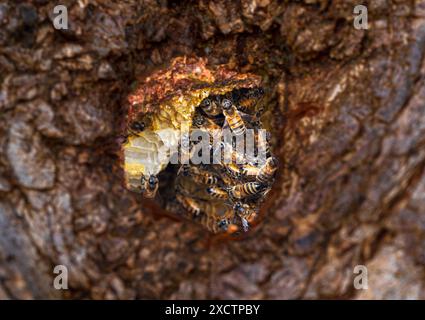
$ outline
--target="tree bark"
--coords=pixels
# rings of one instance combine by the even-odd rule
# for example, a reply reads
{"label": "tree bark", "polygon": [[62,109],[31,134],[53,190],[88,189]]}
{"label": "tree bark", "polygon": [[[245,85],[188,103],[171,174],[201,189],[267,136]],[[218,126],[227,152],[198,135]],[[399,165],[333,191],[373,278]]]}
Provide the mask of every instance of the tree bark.
{"label": "tree bark", "polygon": [[[425,90],[424,81],[425,1],[367,1],[369,29],[355,30],[353,8],[359,1],[276,1],[197,1],[188,3],[175,1],[63,1],[69,13],[69,30],[56,30],[53,25],[53,4],[42,0],[0,3],[0,299],[75,298],[112,299],[138,298],[215,298],[222,299],[373,298],[425,298],[424,277],[425,255]],[[278,181],[262,211],[263,219],[253,232],[238,241],[208,238],[202,229],[190,223],[172,220],[154,213],[156,209],[143,204],[139,196],[123,189],[120,176],[117,139],[126,112],[125,100],[137,80],[182,54],[207,57],[210,65],[227,64],[235,70],[262,75],[269,101],[265,124],[273,135],[274,151],[281,159]],[[56,290],[53,285],[56,265],[65,265],[69,273],[69,290]],[[363,264],[368,268],[368,290],[357,290],[353,285],[354,267]]]}

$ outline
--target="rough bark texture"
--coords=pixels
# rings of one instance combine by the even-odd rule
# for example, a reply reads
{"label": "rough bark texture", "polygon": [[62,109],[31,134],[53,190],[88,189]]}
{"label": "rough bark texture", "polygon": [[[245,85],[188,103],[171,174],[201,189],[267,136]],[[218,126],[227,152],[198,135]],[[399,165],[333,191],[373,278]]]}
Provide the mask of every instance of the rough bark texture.
{"label": "rough bark texture", "polygon": [[[267,299],[312,298],[425,298],[424,268],[425,264],[425,2],[420,0],[333,1],[321,0],[287,1],[268,0],[228,1],[61,1],[68,7],[70,30],[55,30],[52,25],[54,4],[48,0],[0,2],[0,298],[263,298]],[[124,190],[119,179],[115,142],[125,110],[124,101],[136,80],[175,57],[186,54],[208,57],[210,64],[227,64],[236,70],[253,72],[262,76],[271,94],[270,108],[275,147],[283,163],[273,194],[264,209],[264,221],[247,237],[238,241],[206,241],[205,232],[196,226],[152,214],[152,208],[141,205],[139,196]],[[369,31],[353,29],[353,6],[362,2],[369,7]],[[58,291],[53,288],[53,268],[61,263],[69,269],[69,290]],[[369,268],[369,290],[353,289],[353,268],[360,263]]]}

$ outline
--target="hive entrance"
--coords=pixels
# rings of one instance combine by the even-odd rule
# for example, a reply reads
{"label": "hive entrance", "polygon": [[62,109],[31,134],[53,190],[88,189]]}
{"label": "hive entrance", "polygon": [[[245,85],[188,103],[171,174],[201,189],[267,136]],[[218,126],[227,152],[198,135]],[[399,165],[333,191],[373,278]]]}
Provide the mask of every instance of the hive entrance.
{"label": "hive entrance", "polygon": [[[193,74],[185,74],[187,66],[174,63],[166,75],[179,73],[173,91],[154,98],[158,106],[151,112],[146,112],[152,99],[147,99],[164,74],[160,73],[147,80],[141,91],[132,99],[133,105],[127,121],[128,139],[123,145],[124,167],[127,187],[149,198],[154,198],[163,208],[179,217],[195,221],[214,233],[225,232],[235,234],[248,231],[257,217],[260,206],[272,186],[277,165],[276,159],[272,156],[269,143],[270,137],[262,127],[260,118],[265,107],[263,103],[264,90],[258,86],[258,78],[218,71],[214,74],[207,70],[198,74],[199,80],[193,80]],[[206,83],[205,74],[211,76]],[[174,90],[181,85],[182,90]]]}

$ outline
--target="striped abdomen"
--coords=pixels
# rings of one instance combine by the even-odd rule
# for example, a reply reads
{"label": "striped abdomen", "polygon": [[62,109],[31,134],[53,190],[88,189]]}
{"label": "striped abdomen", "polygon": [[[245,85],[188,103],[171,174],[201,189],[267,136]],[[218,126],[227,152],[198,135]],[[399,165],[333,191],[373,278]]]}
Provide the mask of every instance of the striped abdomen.
{"label": "striped abdomen", "polygon": [[266,184],[271,182],[273,179],[276,171],[278,167],[278,163],[277,159],[273,157],[269,157],[266,161],[266,162],[260,169],[257,175],[256,179],[258,182]]}

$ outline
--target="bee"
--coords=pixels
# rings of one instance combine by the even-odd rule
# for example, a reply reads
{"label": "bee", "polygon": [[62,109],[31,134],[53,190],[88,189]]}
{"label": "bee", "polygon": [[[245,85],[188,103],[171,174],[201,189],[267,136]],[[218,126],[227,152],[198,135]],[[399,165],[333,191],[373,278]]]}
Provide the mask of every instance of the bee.
{"label": "bee", "polygon": [[230,164],[226,164],[224,167],[226,171],[231,177],[235,179],[239,179],[240,177],[240,170],[238,166],[234,163],[228,163]]}
{"label": "bee", "polygon": [[260,98],[264,95],[264,90],[261,88],[254,88],[252,89],[248,89],[246,93],[242,93],[238,100],[237,109],[243,112],[248,113],[256,112],[255,107],[256,107],[258,103]]}
{"label": "bee", "polygon": [[266,161],[266,162],[260,169],[256,177],[256,179],[258,182],[266,184],[271,182],[273,180],[276,170],[277,172],[278,166],[278,162],[276,158],[274,157],[269,157]]}
{"label": "bee", "polygon": [[217,176],[213,174],[193,166],[184,165],[183,167],[182,165],[183,171],[183,175],[187,176],[190,175],[192,176],[194,181],[201,184],[210,185],[214,185],[218,184],[219,180]]}
{"label": "bee", "polygon": [[236,135],[241,135],[245,134],[246,130],[246,127],[242,118],[237,109],[229,99],[223,99],[222,101],[223,113],[230,128]]}
{"label": "bee", "polygon": [[197,128],[201,128],[204,124],[207,121],[205,121],[206,119],[201,115],[199,114],[197,115],[193,118],[192,125]]}
{"label": "bee", "polygon": [[256,195],[260,194],[266,187],[264,184],[256,181],[254,182],[249,182],[241,184],[239,184],[229,188],[229,195],[233,198],[238,199],[242,199]]}
{"label": "bee", "polygon": [[213,146],[215,141],[216,140],[220,139],[222,131],[221,129],[222,129],[220,125],[218,125],[215,119],[205,118],[204,119],[203,129],[206,130],[207,130],[208,133],[210,138],[210,146]]}
{"label": "bee", "polygon": [[241,165],[241,174],[243,177],[250,178],[256,178],[260,170],[259,168],[253,165],[247,164],[243,164],[245,165]]}
{"label": "bee", "polygon": [[217,222],[217,224],[220,229],[227,230],[227,226],[230,224],[228,220],[229,219],[221,219],[221,220]]}
{"label": "bee", "polygon": [[146,123],[141,121],[135,121],[130,124],[128,130],[131,134],[136,135],[137,135],[145,130],[146,126]]}
{"label": "bee", "polygon": [[221,232],[225,232],[229,234],[235,233],[238,229],[238,228],[226,215],[221,217],[217,216],[218,217],[213,217],[205,215],[202,217],[204,225],[212,232],[215,233]]}
{"label": "bee", "polygon": [[237,202],[233,207],[235,214],[242,218],[246,219],[248,222],[252,222],[256,217],[257,215],[257,211],[249,205],[247,204],[242,204],[241,202]]}
{"label": "bee", "polygon": [[193,177],[195,181],[196,182],[207,185],[216,185],[218,182],[219,181],[217,176],[214,175],[204,171],[203,171],[198,174],[194,174]]}
{"label": "bee", "polygon": [[213,233],[217,233],[221,231],[227,231],[230,221],[227,220],[229,219],[224,218],[220,219],[219,217],[215,217],[211,215],[205,214],[201,216],[201,224],[205,226],[209,231]]}
{"label": "bee", "polygon": [[187,197],[182,194],[178,192],[177,194],[176,192],[176,198],[178,202],[182,205],[184,209],[194,216],[199,216],[201,213],[201,209],[200,207],[195,200],[189,197]]}
{"label": "bee", "polygon": [[240,218],[242,226],[246,233],[249,229],[250,223],[251,223],[256,219],[257,215],[257,210],[255,210],[255,206],[253,209],[250,205],[246,204],[243,204],[239,202],[237,202],[233,207],[233,209],[236,215]]}
{"label": "bee", "polygon": [[241,165],[246,163],[246,159],[244,155],[240,153],[235,150],[232,153],[232,162],[236,164]]}
{"label": "bee", "polygon": [[207,188],[207,193],[212,197],[218,199],[228,199],[228,195],[227,191],[221,188],[217,187],[211,187]]}
{"label": "bee", "polygon": [[246,163],[246,159],[244,154],[239,152],[233,147],[229,143],[221,142],[220,145],[220,149],[216,151],[218,151],[222,152],[223,165],[227,165],[229,163],[238,164],[242,164]]}
{"label": "bee", "polygon": [[263,199],[265,199],[270,191],[271,191],[271,187],[269,187],[264,190],[262,194],[263,194]]}
{"label": "bee", "polygon": [[218,102],[219,102],[217,98],[213,97],[207,97],[209,98],[205,98],[200,104],[200,106],[203,111],[207,116],[211,117],[215,117],[221,114],[222,111],[220,107]]}
{"label": "bee", "polygon": [[145,175],[142,175],[141,179],[141,183],[142,193],[145,198],[154,198],[158,189],[158,178],[153,174],[148,177],[147,179]]}
{"label": "bee", "polygon": [[264,151],[267,158],[271,156],[270,144],[271,136],[270,132],[266,130],[265,139],[260,139],[258,130],[256,134],[257,146],[257,151],[256,149],[257,156],[260,151]]}

